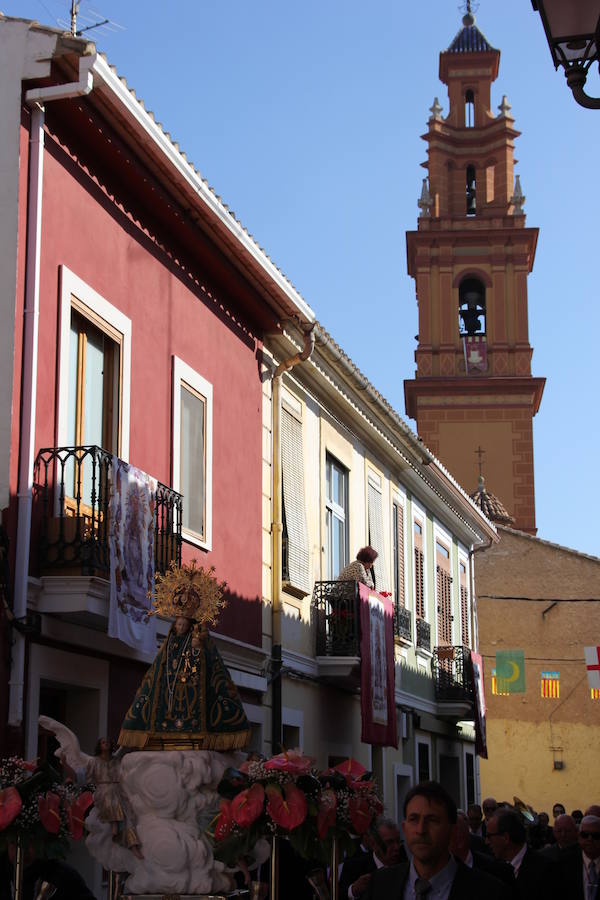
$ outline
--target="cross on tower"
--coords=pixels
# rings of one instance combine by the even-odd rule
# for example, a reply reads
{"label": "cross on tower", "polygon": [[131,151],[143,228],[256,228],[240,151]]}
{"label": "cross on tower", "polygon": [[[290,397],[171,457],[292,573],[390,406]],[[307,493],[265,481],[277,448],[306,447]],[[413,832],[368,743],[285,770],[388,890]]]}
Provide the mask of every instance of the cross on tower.
{"label": "cross on tower", "polygon": [[482,470],[483,460],[482,458],[486,451],[485,451],[479,446],[475,452],[476,453],[474,454],[478,456],[479,474],[481,478],[482,475]]}

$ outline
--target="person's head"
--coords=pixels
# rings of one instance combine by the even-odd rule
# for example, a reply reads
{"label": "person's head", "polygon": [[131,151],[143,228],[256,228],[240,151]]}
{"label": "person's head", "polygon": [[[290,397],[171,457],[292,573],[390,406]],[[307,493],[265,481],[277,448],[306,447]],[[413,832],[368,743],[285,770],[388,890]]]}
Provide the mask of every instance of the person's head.
{"label": "person's head", "polygon": [[402,858],[402,841],[400,831],[396,822],[389,818],[379,817],[374,824],[374,833],[370,834],[367,839],[367,844],[373,851],[384,866],[389,866],[394,865],[400,862]]}
{"label": "person's head", "polygon": [[526,842],[526,832],[521,816],[517,811],[501,809],[497,811],[489,820],[486,832],[486,839],[495,857],[505,861],[511,861]]}
{"label": "person's head", "polygon": [[464,862],[467,858],[470,847],[469,843],[470,831],[470,824],[468,816],[461,809],[457,813],[457,820],[452,830],[450,845],[450,850],[453,855]]}
{"label": "person's head", "polygon": [[94,754],[96,756],[107,755],[111,755],[116,751],[115,742],[106,737],[102,737],[98,739],[95,747]]}
{"label": "person's head", "polygon": [[585,817],[590,815],[600,817],[600,805],[592,804],[585,810]]}
{"label": "person's head", "polygon": [[378,556],[378,553],[373,547],[367,546],[360,549],[356,555],[356,559],[361,562],[365,569],[371,568]]}
{"label": "person's head", "polygon": [[176,616],[174,624],[174,631],[178,636],[182,636],[188,633],[192,625],[192,620],[186,617],[182,616]]}
{"label": "person's head", "polygon": [[600,858],[600,817],[596,815],[585,815],[581,822],[578,837],[579,845],[582,851],[589,859],[594,860]]}
{"label": "person's head", "polygon": [[402,824],[406,844],[412,855],[417,872],[424,877],[430,876],[441,869],[449,859],[449,849],[452,831],[457,819],[457,810],[454,801],[440,783],[431,781],[418,784],[409,791],[404,802],[404,820]]}
{"label": "person's head", "polygon": [[495,813],[498,808],[498,804],[494,797],[488,797],[483,800],[482,804],[482,808],[483,814],[487,823],[492,815]]}
{"label": "person's head", "polygon": [[538,823],[541,828],[547,828],[549,824],[549,815],[545,812],[539,812],[538,815]]}
{"label": "person's head", "polygon": [[483,815],[481,806],[478,804],[472,804],[468,807],[467,816],[470,829],[473,833],[477,833],[481,826]]}
{"label": "person's head", "polygon": [[572,818],[575,822],[577,826],[579,826],[583,817],[583,811],[579,809],[576,809],[572,811],[571,816]]}
{"label": "person's head", "polygon": [[577,826],[572,816],[565,814],[561,814],[555,819],[552,831],[557,844],[560,849],[571,846],[577,843],[578,837],[578,831]]}
{"label": "person's head", "polygon": [[560,803],[555,803],[552,808],[552,814],[554,819],[561,815],[564,815],[566,812],[564,805]]}

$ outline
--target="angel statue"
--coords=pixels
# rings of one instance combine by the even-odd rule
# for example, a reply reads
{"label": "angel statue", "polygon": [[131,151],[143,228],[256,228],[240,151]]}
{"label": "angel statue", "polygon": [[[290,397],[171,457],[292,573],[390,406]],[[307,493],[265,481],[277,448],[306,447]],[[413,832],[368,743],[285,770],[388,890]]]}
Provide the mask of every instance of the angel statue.
{"label": "angel statue", "polygon": [[110,825],[111,840],[121,844],[129,850],[139,859],[143,858],[139,839],[135,827],[135,816],[120,779],[121,753],[115,751],[114,743],[106,738],[101,738],[97,741],[94,756],[90,756],[82,752],[77,736],[65,725],[42,714],[39,718],[40,725],[54,734],[60,745],[55,754],[67,767],[71,769],[80,783],[92,782],[95,786],[94,804],[99,822]]}

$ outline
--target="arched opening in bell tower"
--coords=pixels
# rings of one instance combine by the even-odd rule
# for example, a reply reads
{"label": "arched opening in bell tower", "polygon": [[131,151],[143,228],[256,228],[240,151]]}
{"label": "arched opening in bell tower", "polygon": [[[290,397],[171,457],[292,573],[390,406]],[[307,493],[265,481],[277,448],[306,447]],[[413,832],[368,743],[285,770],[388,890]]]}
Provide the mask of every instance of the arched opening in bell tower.
{"label": "arched opening in bell tower", "polygon": [[474,216],[476,213],[476,171],[474,165],[468,165],[466,169],[466,216]]}
{"label": "arched opening in bell tower", "polygon": [[472,90],[468,89],[465,93],[465,127],[470,128],[474,127],[474,94]]}
{"label": "arched opening in bell tower", "polygon": [[474,277],[465,277],[459,285],[459,332],[461,336],[486,335],[486,288],[482,281]]}

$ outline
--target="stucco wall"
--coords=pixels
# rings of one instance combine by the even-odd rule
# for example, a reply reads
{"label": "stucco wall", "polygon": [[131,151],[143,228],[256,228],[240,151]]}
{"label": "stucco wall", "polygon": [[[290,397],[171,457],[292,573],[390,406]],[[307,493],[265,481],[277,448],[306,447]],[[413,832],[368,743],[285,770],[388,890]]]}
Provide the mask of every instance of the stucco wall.
{"label": "stucco wall", "polygon": [[[484,660],[488,726],[489,759],[481,762],[482,793],[510,800],[514,793],[538,809],[547,809],[558,801],[573,809],[599,800],[600,782],[593,774],[597,769],[597,749],[600,738],[600,701],[591,701],[583,646],[599,643],[600,625],[600,561],[504,528],[498,545],[477,555],[476,570],[480,642]],[[497,649],[521,648],[525,651],[526,693],[506,696],[492,696],[491,675]],[[541,698],[540,672],[560,671],[560,699]],[[554,758],[563,764],[562,770],[554,770]],[[501,597],[517,597],[529,599],[497,599]]]}

